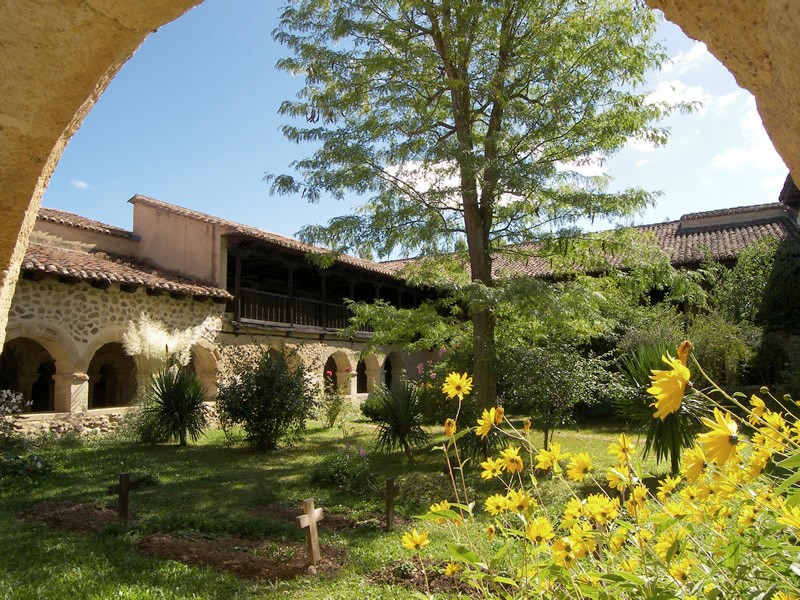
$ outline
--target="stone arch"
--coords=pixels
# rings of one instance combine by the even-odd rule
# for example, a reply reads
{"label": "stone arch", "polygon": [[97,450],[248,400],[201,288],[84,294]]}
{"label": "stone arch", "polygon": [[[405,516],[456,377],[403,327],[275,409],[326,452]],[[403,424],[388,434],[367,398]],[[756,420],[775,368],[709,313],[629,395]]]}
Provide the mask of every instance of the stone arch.
{"label": "stone arch", "polygon": [[386,357],[383,364],[383,384],[390,388],[400,383],[405,378],[403,370],[404,362],[400,353],[396,351],[391,351]]}
{"label": "stone arch", "polygon": [[348,396],[353,396],[355,389],[355,384],[353,366],[349,356],[341,350],[337,350],[328,355],[323,367],[323,382],[327,381]]}
{"label": "stone arch", "polygon": [[217,384],[218,376],[218,367],[221,357],[219,351],[212,343],[204,339],[202,339],[191,348],[191,358],[187,367],[195,373],[199,379],[207,400],[211,401],[216,399],[218,388]]}
{"label": "stone arch", "polygon": [[123,346],[123,336],[127,330],[127,326],[119,325],[114,326],[105,327],[88,342],[84,351],[77,362],[78,367],[84,366],[80,370],[85,372],[89,367],[90,363],[99,349],[104,346],[111,343],[117,343]]}
{"label": "stone arch", "polygon": [[90,361],[87,371],[88,381],[88,408],[105,408],[131,405],[136,395],[136,368],[133,358],[126,353],[121,343],[117,342],[109,342],[99,347]]}
{"label": "stone arch", "polygon": [[362,359],[365,366],[366,376],[366,392],[370,394],[374,392],[383,382],[384,375],[383,368],[384,357],[382,355],[374,354],[369,354]]}
{"label": "stone arch", "polygon": [[0,356],[0,377],[2,388],[22,393],[25,412],[51,412],[55,410],[55,383],[56,363],[50,352],[39,342],[29,337],[17,337],[7,341]]}
{"label": "stone arch", "polygon": [[9,325],[6,331],[6,340],[10,341],[19,338],[27,338],[33,340],[47,350],[55,362],[58,374],[77,371],[76,367],[79,363],[77,349],[69,334],[47,321],[32,319],[21,322],[14,322]]}

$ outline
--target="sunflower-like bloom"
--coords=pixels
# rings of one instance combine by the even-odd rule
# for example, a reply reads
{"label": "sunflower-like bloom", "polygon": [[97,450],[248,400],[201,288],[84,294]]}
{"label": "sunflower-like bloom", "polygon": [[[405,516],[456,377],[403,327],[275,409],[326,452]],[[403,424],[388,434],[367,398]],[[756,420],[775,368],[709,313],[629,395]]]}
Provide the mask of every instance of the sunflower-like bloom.
{"label": "sunflower-like bloom", "polygon": [[451,418],[446,418],[444,425],[444,433],[446,437],[451,437],[455,434],[457,430],[457,426],[455,421]]}
{"label": "sunflower-like bloom", "polygon": [[545,517],[537,517],[529,522],[526,527],[525,534],[528,539],[535,544],[540,545],[545,543],[554,537],[554,531],[551,522]]}
{"label": "sunflower-like bloom", "polygon": [[777,518],[777,522],[792,528],[797,532],[800,533],[800,506],[795,506],[791,508],[784,506],[781,508],[782,516]]}
{"label": "sunflower-like bloom", "polygon": [[658,485],[657,499],[663,503],[666,502],[667,498],[672,494],[680,482],[682,477],[678,476],[674,477],[668,476]]}
{"label": "sunflower-like bloom", "polygon": [[459,574],[461,570],[461,566],[457,563],[450,562],[445,566],[444,573],[445,576],[455,576]]}
{"label": "sunflower-like bloom", "polygon": [[766,408],[765,402],[760,398],[754,394],[750,398],[751,413],[748,417],[749,422],[754,425],[758,423],[763,415]]}
{"label": "sunflower-like bloom", "polygon": [[621,433],[618,437],[618,441],[609,445],[608,450],[611,455],[617,458],[617,459],[621,465],[629,465],[632,457],[634,449],[631,440],[627,437],[625,433]]}
{"label": "sunflower-like bloom", "polygon": [[558,464],[558,461],[569,457],[571,453],[562,453],[560,443],[551,443],[549,450],[540,450],[537,455],[536,460],[537,460],[536,469],[547,470]]}
{"label": "sunflower-like bloom", "polygon": [[460,374],[456,372],[452,372],[446,377],[441,389],[443,393],[450,399],[458,397],[459,400],[463,401],[464,396],[469,395],[473,386],[473,379],[467,375],[467,373]]}
{"label": "sunflower-like bloom", "polygon": [[532,502],[535,502],[533,498],[527,494],[523,489],[515,490],[511,489],[506,496],[506,505],[509,510],[521,513],[527,512]]}
{"label": "sunflower-like bloom", "polygon": [[528,434],[531,428],[532,424],[531,419],[526,417],[523,421],[522,429],[523,433]]}
{"label": "sunflower-like bloom", "polygon": [[716,407],[714,413],[714,420],[704,417],[701,420],[710,430],[699,435],[698,440],[701,444],[708,460],[720,466],[724,465],[734,452],[739,441],[737,425],[728,412],[724,414]]}
{"label": "sunflower-like bloom", "polygon": [[585,452],[581,452],[573,457],[567,467],[567,478],[574,481],[581,481],[585,478],[592,466],[592,460],[589,454]]}
{"label": "sunflower-like bloom", "polygon": [[500,494],[494,494],[487,498],[484,505],[485,509],[493,516],[505,511],[508,507],[506,497]]}
{"label": "sunflower-like bloom", "polygon": [[499,426],[500,425],[502,424],[504,417],[504,409],[502,406],[498,406],[496,407],[495,408],[495,425]]}
{"label": "sunflower-like bloom", "polygon": [[496,531],[496,527],[493,525],[488,525],[484,530],[487,535],[487,537],[490,542],[493,541]]}
{"label": "sunflower-like bloom", "polygon": [[604,526],[613,521],[619,516],[619,498],[612,499],[604,494],[590,494],[583,509],[585,515],[599,525]]}
{"label": "sunflower-like bloom", "polygon": [[501,451],[502,461],[506,471],[510,473],[521,472],[523,469],[523,461],[519,454],[519,447],[515,446],[510,446],[506,449]]}
{"label": "sunflower-like bloom", "polygon": [[402,542],[403,547],[414,552],[418,552],[423,547],[430,543],[429,534],[426,530],[421,533],[414,529],[410,532],[403,533]]}
{"label": "sunflower-like bloom", "polygon": [[630,481],[630,469],[625,465],[616,465],[618,466],[609,467],[607,471],[607,478],[609,487],[618,491],[622,491],[627,488]]}
{"label": "sunflower-like bloom", "polygon": [[481,438],[485,438],[495,423],[495,419],[496,409],[493,407],[489,409],[484,409],[481,417],[477,421],[476,435],[480,436]]}
{"label": "sunflower-like bloom", "polygon": [[683,455],[681,473],[688,481],[695,482],[703,473],[707,465],[706,461],[706,457],[702,447],[696,444],[694,447],[686,451]]}
{"label": "sunflower-like bloom", "polygon": [[656,401],[650,405],[656,409],[653,417],[664,420],[668,415],[680,410],[685,389],[690,377],[690,370],[679,360],[666,355],[661,358],[672,369],[668,370],[652,370],[651,380],[652,384],[646,391],[655,397]]}
{"label": "sunflower-like bloom", "polygon": [[503,461],[499,459],[489,458],[480,464],[483,470],[481,473],[481,478],[485,480],[490,480],[502,474],[505,467]]}

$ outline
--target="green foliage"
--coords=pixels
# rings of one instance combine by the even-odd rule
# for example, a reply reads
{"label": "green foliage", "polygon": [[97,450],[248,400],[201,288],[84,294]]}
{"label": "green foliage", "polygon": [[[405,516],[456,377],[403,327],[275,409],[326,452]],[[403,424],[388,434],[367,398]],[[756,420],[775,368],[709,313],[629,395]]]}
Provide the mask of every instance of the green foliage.
{"label": "green foliage", "polygon": [[719,384],[728,386],[741,383],[742,376],[753,357],[761,337],[761,329],[745,321],[737,323],[727,320],[717,312],[706,315],[699,315],[695,317],[687,333],[687,338],[693,342],[696,358],[702,365],[708,376]]}
{"label": "green foliage", "polygon": [[146,422],[152,426],[154,437],[159,438],[174,439],[182,446],[187,446],[187,437],[196,442],[206,425],[206,417],[205,396],[197,375],[185,368],[172,367],[162,370],[154,375],[145,391],[145,403],[143,407]]}
{"label": "green foliage", "polygon": [[15,452],[9,451],[0,452],[0,479],[8,477],[16,477],[29,478],[49,472],[52,467],[43,457],[36,453],[21,455]]}
{"label": "green foliage", "polygon": [[377,409],[376,447],[382,452],[391,452],[399,449],[403,450],[410,464],[414,463],[413,449],[427,443],[429,436],[423,426],[423,407],[418,388],[413,382],[405,381],[391,388],[383,386],[374,393]]}
{"label": "green foliage", "polygon": [[628,423],[645,434],[645,445],[643,457],[647,457],[652,451],[658,463],[669,460],[672,474],[678,474],[682,450],[693,446],[695,437],[700,427],[700,418],[711,412],[700,399],[691,394],[685,396],[678,411],[668,415],[663,420],[652,417],[655,410],[651,405],[655,399],[645,391],[650,385],[650,376],[653,369],[667,368],[663,362],[662,357],[667,354],[674,356],[676,351],[674,345],[663,344],[642,346],[620,358],[620,369],[627,378],[631,387],[626,394],[620,394],[615,400],[617,414]]}
{"label": "green foliage", "polygon": [[299,360],[290,360],[291,354],[263,350],[253,363],[242,357],[234,356],[230,357],[232,370],[235,376],[221,383],[218,391],[217,408],[220,421],[225,429],[240,425],[245,433],[245,439],[254,448],[263,451],[276,449],[280,443],[289,443],[300,438],[305,430],[305,421],[312,416],[315,406],[315,390],[306,375]]}
{"label": "green foliage", "polygon": [[317,410],[318,418],[322,421],[326,428],[331,428],[347,413],[346,409],[349,401],[342,391],[335,386],[332,382],[326,381],[317,404]]}
{"label": "green foliage", "polygon": [[325,487],[334,487],[345,491],[355,496],[373,496],[377,490],[375,486],[375,477],[371,463],[365,451],[357,446],[348,443],[333,456],[329,457],[317,464],[311,472],[311,481]]}
{"label": "green foliage", "polygon": [[20,428],[17,422],[24,408],[24,402],[22,394],[11,390],[0,390],[0,448],[11,445]]}
{"label": "green foliage", "polygon": [[673,348],[672,353],[681,341],[686,338],[685,329],[685,317],[677,312],[675,308],[666,303],[647,306],[628,311],[628,318],[624,321],[620,322],[618,326],[619,331],[616,346],[617,351],[622,355],[631,354],[642,348],[650,348],[658,346]]}
{"label": "green foliage", "polygon": [[590,355],[585,355],[571,346],[558,342],[543,346],[533,346],[503,349],[502,355],[508,358],[500,362],[499,387],[505,410],[509,413],[529,415],[534,425],[543,432],[543,447],[547,448],[553,433],[556,429],[574,424],[575,408],[579,403],[590,405],[597,402],[614,387],[611,374],[605,361]]}

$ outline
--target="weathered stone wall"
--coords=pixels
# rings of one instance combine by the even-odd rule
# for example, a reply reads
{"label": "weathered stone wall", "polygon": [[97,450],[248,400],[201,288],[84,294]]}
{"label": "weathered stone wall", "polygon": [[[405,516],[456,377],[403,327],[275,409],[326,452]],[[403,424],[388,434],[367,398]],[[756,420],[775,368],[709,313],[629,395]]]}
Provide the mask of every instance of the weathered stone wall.
{"label": "weathered stone wall", "polygon": [[[122,292],[116,285],[104,290],[95,288],[84,282],[68,285],[50,277],[39,281],[19,280],[10,311],[7,338],[29,337],[40,343],[52,353],[58,372],[85,372],[96,350],[108,342],[120,342],[129,323],[145,312],[152,318],[162,321],[170,328],[185,328],[200,325],[208,316],[214,320],[214,331],[221,328],[224,306],[207,301],[196,301],[190,298],[176,299],[167,295],[151,296],[142,287],[131,293]],[[68,365],[58,365],[65,360]]]}

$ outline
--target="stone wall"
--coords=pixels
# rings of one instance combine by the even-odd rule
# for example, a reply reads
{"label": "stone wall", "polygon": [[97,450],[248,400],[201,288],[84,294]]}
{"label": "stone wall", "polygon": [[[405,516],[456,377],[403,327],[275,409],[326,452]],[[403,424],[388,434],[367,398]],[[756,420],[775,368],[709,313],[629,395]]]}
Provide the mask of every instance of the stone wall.
{"label": "stone wall", "polygon": [[200,325],[210,316],[215,331],[221,329],[224,306],[207,301],[196,301],[190,298],[175,299],[167,295],[149,296],[143,287],[131,293],[122,292],[116,285],[104,290],[95,288],[85,282],[69,285],[54,279],[47,278],[39,281],[19,280],[10,311],[7,338],[29,337],[45,346],[57,362],[66,362],[72,372],[85,372],[96,350],[108,342],[120,342],[129,323],[144,312],[153,318],[162,321],[170,328],[185,328]]}

